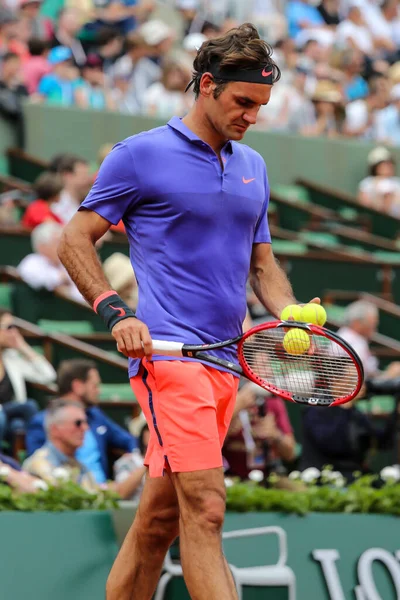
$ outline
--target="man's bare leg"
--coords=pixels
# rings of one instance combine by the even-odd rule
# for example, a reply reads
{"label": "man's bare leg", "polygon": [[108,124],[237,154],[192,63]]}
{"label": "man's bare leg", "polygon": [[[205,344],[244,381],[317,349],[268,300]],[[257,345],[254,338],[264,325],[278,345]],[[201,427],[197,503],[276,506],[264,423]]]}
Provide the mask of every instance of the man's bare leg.
{"label": "man's bare leg", "polygon": [[177,497],[169,476],[157,478],[147,478],[137,512],[133,523],[124,541],[107,580],[106,593],[106,600],[150,600],[154,592],[159,579],[165,555],[172,541],[177,537],[179,529],[179,511]]}
{"label": "man's bare leg", "polygon": [[225,509],[225,488],[222,468],[186,473],[175,473],[171,475],[178,497],[180,512],[180,527],[179,531],[181,560],[185,581],[192,600],[237,600],[237,594],[235,586],[225,558],[223,554],[221,538]]}

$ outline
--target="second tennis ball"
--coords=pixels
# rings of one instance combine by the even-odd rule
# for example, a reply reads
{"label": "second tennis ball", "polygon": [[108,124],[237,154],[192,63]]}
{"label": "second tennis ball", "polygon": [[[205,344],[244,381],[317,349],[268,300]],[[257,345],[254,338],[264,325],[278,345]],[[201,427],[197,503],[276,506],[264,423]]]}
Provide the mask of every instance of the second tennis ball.
{"label": "second tennis ball", "polygon": [[286,352],[293,355],[297,355],[305,353],[310,347],[310,338],[306,331],[298,328],[293,328],[284,335],[283,342],[283,347],[285,348]]}
{"label": "second tennis ball", "polygon": [[285,307],[282,311],[280,318],[283,321],[292,320],[297,321],[301,321],[301,313],[302,307],[298,305],[294,304]]}
{"label": "second tennis ball", "polygon": [[304,322],[309,323],[316,325],[323,326],[327,319],[327,315],[325,309],[321,305],[310,303],[303,306],[301,310],[301,316],[300,320]]}

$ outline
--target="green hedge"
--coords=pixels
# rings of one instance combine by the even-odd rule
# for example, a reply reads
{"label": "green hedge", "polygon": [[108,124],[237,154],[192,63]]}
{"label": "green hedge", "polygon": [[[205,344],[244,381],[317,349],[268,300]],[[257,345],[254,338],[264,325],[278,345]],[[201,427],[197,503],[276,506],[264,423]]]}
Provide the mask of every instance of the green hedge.
{"label": "green hedge", "polygon": [[336,487],[332,485],[309,485],[301,491],[284,490],[268,488],[252,483],[238,483],[227,488],[227,510],[238,512],[275,512],[292,513],[303,515],[311,512],[318,513],[360,513],[400,515],[400,483],[393,480],[383,481],[377,476],[363,476],[347,487]]}
{"label": "green hedge", "polygon": [[90,493],[86,491],[77,484],[71,482],[67,482],[56,486],[50,486],[45,490],[40,489],[34,493],[18,493],[5,484],[0,484],[0,511],[22,511],[26,512],[39,511],[59,512],[85,510],[106,510],[118,507],[118,499],[115,493],[107,490],[102,490],[97,493]]}

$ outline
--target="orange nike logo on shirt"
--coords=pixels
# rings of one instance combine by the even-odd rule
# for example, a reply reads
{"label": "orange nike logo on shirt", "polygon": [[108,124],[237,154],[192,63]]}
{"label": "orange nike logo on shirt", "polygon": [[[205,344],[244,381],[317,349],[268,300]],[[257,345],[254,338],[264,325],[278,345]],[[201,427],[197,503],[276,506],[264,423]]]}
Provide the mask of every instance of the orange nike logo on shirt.
{"label": "orange nike logo on shirt", "polygon": [[242,180],[244,184],[247,184],[255,180],[255,178],[245,179],[243,175]]}

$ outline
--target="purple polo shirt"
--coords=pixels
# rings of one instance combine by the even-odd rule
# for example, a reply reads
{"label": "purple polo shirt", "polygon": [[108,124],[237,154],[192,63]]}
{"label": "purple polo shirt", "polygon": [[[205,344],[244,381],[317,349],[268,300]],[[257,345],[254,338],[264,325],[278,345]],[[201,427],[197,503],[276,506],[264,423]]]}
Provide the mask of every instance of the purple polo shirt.
{"label": "purple polo shirt", "polygon": [[[267,215],[269,192],[265,163],[259,154],[245,145],[227,141],[221,152],[224,168],[222,169],[217,156],[210,146],[198,138],[177,116],[164,126],[131,137],[117,144],[102,164],[95,182],[82,207],[92,210],[114,224],[123,219],[130,246],[130,256],[139,286],[137,317],[147,325],[153,339],[169,340],[193,344],[208,344],[240,335],[246,311],[246,288],[253,243],[271,243]],[[234,349],[215,350],[216,356],[236,361]],[[136,375],[138,368],[138,360],[130,360],[129,376]],[[167,357],[153,356],[155,360]]]}

